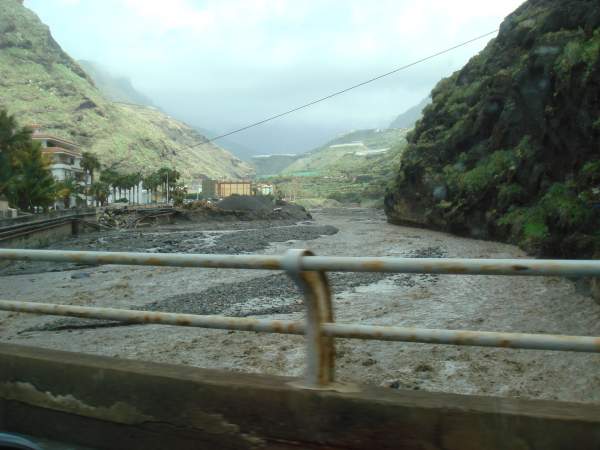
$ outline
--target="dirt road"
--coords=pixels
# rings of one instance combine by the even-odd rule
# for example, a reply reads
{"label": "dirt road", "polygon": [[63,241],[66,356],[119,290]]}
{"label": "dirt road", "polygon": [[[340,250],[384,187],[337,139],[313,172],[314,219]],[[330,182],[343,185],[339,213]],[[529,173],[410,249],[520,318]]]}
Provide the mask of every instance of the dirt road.
{"label": "dirt road", "polygon": [[[574,283],[556,278],[358,274],[330,274],[337,322],[494,331],[532,332],[600,336],[600,305],[576,292]],[[277,272],[257,271],[110,266],[86,267],[41,266],[18,264],[0,276],[0,297],[29,301],[241,316],[299,319],[303,316],[300,296],[285,276]],[[342,380],[404,388],[461,393],[600,402],[600,355],[524,350],[487,349],[433,345],[337,340],[337,376]],[[509,245],[460,238],[437,232],[388,225],[380,211],[364,209],[338,209],[312,212],[315,220],[294,226],[252,228],[252,223],[215,230],[174,229],[87,236],[55,246],[102,250],[173,251],[280,254],[289,248],[308,248],[321,255],[495,258],[526,257],[519,249]],[[66,350],[222,369],[300,376],[304,366],[303,337],[142,325],[124,325],[18,314],[0,313],[0,341]]]}

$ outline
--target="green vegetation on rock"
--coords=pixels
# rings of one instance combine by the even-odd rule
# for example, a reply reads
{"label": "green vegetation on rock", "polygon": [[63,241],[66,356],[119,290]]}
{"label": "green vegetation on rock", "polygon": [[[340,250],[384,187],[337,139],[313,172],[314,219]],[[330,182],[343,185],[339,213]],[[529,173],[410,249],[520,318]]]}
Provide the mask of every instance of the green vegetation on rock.
{"label": "green vegetation on rock", "polygon": [[504,20],[497,38],[492,41],[462,69],[440,82],[432,91],[432,103],[426,107],[422,118],[407,138],[409,143],[398,171],[385,197],[386,211],[391,222],[423,225],[481,238],[501,239],[516,243],[534,254],[563,257],[587,257],[598,255],[600,248],[600,104],[600,3],[586,0],[549,0],[545,2],[529,0]]}

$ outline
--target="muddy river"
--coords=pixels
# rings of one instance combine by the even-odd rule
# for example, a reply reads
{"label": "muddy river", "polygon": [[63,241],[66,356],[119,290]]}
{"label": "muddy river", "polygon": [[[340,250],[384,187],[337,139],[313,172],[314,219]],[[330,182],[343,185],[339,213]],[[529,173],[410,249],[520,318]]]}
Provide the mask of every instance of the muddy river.
{"label": "muddy river", "polygon": [[[332,273],[330,277],[337,322],[434,328],[589,335],[600,336],[600,305],[576,290],[574,282],[552,277],[525,277]],[[282,273],[266,271],[106,266],[93,267],[68,265],[17,263],[3,269],[0,278],[0,297],[26,301],[251,317],[264,317],[298,320],[303,316],[301,299],[296,289]],[[600,402],[600,355],[577,353],[466,347],[338,339],[337,343],[337,379],[404,389],[591,402]],[[152,230],[86,235],[53,245],[57,248],[171,252],[280,254],[290,248],[308,248],[321,255],[492,258],[525,258],[525,254],[514,246],[461,238],[437,232],[389,225],[380,211],[351,208],[314,211],[314,220],[292,225],[243,223],[224,226],[190,225]],[[0,312],[0,341],[119,357],[239,371],[298,376],[304,369],[303,337],[148,325],[135,325]]]}

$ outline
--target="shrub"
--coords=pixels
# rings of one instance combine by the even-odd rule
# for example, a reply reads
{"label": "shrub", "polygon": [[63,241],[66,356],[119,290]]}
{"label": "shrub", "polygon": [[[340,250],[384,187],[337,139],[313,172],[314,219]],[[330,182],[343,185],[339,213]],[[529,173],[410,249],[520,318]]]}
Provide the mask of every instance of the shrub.
{"label": "shrub", "polygon": [[513,152],[505,150],[500,150],[493,153],[488,157],[484,159],[474,168],[464,174],[460,179],[459,184],[462,191],[469,194],[473,194],[485,191],[491,187],[503,181],[509,173],[511,171],[516,169],[517,160]]}
{"label": "shrub", "polygon": [[502,185],[499,190],[497,199],[499,208],[503,210],[507,210],[511,205],[519,204],[523,201],[525,196],[525,192],[521,186],[513,183],[514,184]]}
{"label": "shrub", "polygon": [[498,225],[510,227],[512,238],[518,244],[529,250],[538,250],[552,239],[559,239],[577,233],[594,231],[594,212],[576,194],[570,186],[564,183],[554,183],[537,203],[530,207],[514,208],[497,221]]}
{"label": "shrub", "polygon": [[586,65],[585,77],[587,78],[590,74],[593,66],[600,57],[600,31],[596,30],[590,39],[586,39],[581,31],[579,37],[568,42],[565,46],[562,53],[556,62],[556,68],[558,73],[563,76],[567,76],[570,71],[577,65],[582,64]]}
{"label": "shrub", "polygon": [[595,161],[590,161],[585,164],[582,168],[580,173],[581,177],[581,181],[587,185],[590,184],[595,184],[600,183],[600,159]]}
{"label": "shrub", "polygon": [[553,223],[564,229],[575,229],[584,228],[591,224],[592,212],[590,208],[577,196],[575,192],[564,183],[554,183],[548,190],[539,203],[539,206],[542,210],[547,223]]}

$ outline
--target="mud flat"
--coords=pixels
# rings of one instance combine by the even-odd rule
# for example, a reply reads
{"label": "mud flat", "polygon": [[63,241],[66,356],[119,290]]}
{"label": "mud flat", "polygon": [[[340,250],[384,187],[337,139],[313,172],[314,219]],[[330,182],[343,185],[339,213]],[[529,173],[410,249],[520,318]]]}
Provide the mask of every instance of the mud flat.
{"label": "mud flat", "polygon": [[[577,292],[572,282],[554,277],[532,278],[525,277],[330,273],[336,318],[338,322],[435,328],[587,335],[600,336],[600,306],[591,299]],[[0,297],[29,301],[249,317],[266,317],[296,320],[303,318],[301,299],[296,289],[282,273],[267,271],[108,266],[86,267],[18,263],[4,270],[0,282]],[[56,248],[133,251],[279,254],[290,248],[308,248],[322,255],[490,258],[521,258],[527,256],[514,246],[456,237],[437,232],[388,225],[380,211],[355,208],[312,210],[314,220],[295,224],[239,222],[201,226],[192,224],[149,230],[85,236],[56,244]],[[524,350],[491,349],[339,339],[337,343],[337,376],[342,380],[404,388],[461,393],[600,402],[600,355]],[[128,358],[270,374],[301,375],[304,367],[303,337],[99,322],[0,312],[0,337],[2,341]]]}

